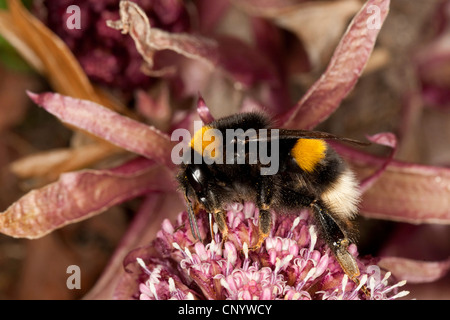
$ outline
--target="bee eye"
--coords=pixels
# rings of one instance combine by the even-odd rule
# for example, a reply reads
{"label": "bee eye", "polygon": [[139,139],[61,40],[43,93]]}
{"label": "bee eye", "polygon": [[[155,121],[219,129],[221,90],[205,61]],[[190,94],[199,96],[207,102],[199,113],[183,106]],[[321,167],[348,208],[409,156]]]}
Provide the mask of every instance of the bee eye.
{"label": "bee eye", "polygon": [[200,197],[204,197],[204,189],[206,185],[206,179],[205,175],[200,166],[196,165],[188,167],[186,174],[186,176],[190,186],[192,187],[196,194]]}

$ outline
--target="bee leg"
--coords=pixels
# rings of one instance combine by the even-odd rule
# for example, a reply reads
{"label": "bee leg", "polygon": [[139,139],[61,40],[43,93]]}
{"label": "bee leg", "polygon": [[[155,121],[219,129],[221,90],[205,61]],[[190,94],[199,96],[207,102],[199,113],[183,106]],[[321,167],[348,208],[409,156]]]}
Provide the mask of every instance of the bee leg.
{"label": "bee leg", "polygon": [[[325,239],[327,241],[328,245],[335,256],[338,262],[348,277],[358,285],[360,284],[358,277],[360,273],[356,260],[348,250],[348,248],[350,241],[334,219],[328,212],[324,206],[320,205],[318,201],[312,201],[311,206],[315,215],[316,219],[319,223]],[[368,296],[370,295],[368,289],[364,286],[360,289]]]}
{"label": "bee leg", "polygon": [[259,211],[259,224],[258,241],[255,245],[249,248],[250,251],[258,250],[264,242],[265,240],[269,235],[271,230],[272,222],[272,216],[270,212],[267,207],[263,206],[268,209],[262,209],[262,207]]}
{"label": "bee leg", "polygon": [[[228,227],[226,223],[226,213],[224,210],[220,209],[215,209],[213,212],[214,219],[218,226],[219,231],[221,232],[222,238],[222,244],[223,244],[227,241],[228,233]],[[211,235],[214,240],[214,236],[212,233]],[[212,227],[211,230],[212,232]]]}
{"label": "bee leg", "polygon": [[[205,210],[211,215],[212,213],[214,220],[217,224],[222,236],[222,245],[227,240],[228,234],[228,227],[226,223],[226,212],[221,207],[220,203],[214,193],[210,191],[206,193],[207,199],[205,202]],[[214,239],[213,224],[212,220],[210,218],[210,229],[212,241]]]}
{"label": "bee leg", "polygon": [[259,221],[258,242],[253,246],[248,249],[251,250],[255,250],[259,249],[265,240],[269,235],[271,230],[272,224],[272,216],[270,210],[270,205],[272,197],[271,187],[267,180],[268,179],[263,179],[260,184],[260,189],[259,191],[257,204],[259,209]]}

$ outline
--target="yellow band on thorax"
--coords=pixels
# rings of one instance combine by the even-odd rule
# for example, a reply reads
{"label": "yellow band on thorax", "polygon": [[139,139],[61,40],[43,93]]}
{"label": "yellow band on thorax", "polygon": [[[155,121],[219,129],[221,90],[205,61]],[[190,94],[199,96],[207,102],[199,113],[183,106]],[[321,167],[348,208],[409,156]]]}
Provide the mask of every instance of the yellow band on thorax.
{"label": "yellow band on thorax", "polygon": [[315,170],[316,166],[325,156],[327,145],[325,141],[318,139],[298,139],[291,151],[291,154],[301,169],[308,172],[312,172]]}
{"label": "yellow band on thorax", "polygon": [[[220,155],[220,145],[221,141],[216,141],[216,137],[212,134],[207,133],[208,130],[214,130],[209,126],[204,126],[196,132],[195,132],[193,137],[190,142],[190,147],[203,156],[206,148],[208,147],[208,151],[210,151],[210,156],[213,158]],[[209,132],[213,134],[213,131]]]}

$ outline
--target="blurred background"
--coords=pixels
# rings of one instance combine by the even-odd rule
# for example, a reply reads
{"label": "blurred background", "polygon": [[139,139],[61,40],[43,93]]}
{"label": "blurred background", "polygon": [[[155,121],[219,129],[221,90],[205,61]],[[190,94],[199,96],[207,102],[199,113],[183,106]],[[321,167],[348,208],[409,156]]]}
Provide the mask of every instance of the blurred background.
{"label": "blurred background", "polygon": [[[401,142],[394,159],[426,165],[449,167],[450,160],[450,0],[411,1],[407,0],[392,0],[389,14],[378,37],[376,47],[362,76],[351,93],[332,116],[316,128],[339,135],[364,140],[364,136],[386,131],[395,133]],[[248,1],[249,6],[238,5],[236,1],[214,1],[214,6],[206,0],[193,1],[171,0],[136,1],[149,16],[151,25],[170,32],[186,32],[211,36],[229,36],[249,45],[267,46],[286,82],[279,89],[280,95],[272,99],[271,112],[283,111],[295,104],[325,69],[339,40],[352,18],[365,1],[280,1],[297,5],[290,15],[276,10],[259,14],[254,12],[260,3],[263,9],[270,8],[271,1]],[[23,2],[27,9],[67,44],[92,83],[106,95],[110,95],[140,120],[167,129],[167,118],[177,112],[195,107],[198,87],[191,88],[176,77],[151,77],[141,71],[142,60],[129,36],[122,36],[119,31],[106,27],[106,20],[118,18],[119,1],[59,0],[31,0]],[[62,228],[36,240],[16,239],[0,234],[0,299],[80,299],[95,285],[126,230],[141,199],[135,199],[94,217]],[[39,164],[51,160],[52,152],[75,145],[83,139],[29,99],[25,90],[34,92],[55,91],[55,77],[51,81],[48,75],[59,71],[42,72],[16,51],[21,42],[13,43],[0,36],[0,211],[4,211],[24,194],[55,180],[64,169],[43,169]],[[430,261],[442,261],[450,256],[450,230],[448,225],[419,225],[362,218],[358,220],[361,231],[359,246],[360,254],[397,256]],[[222,79],[213,78],[208,84],[202,83],[202,95],[216,117],[236,112],[243,97],[243,90]],[[450,299],[450,279],[448,275],[433,283],[408,285],[411,294],[405,298],[430,299]],[[68,290],[66,285],[68,265],[79,265],[82,271],[81,290]],[[70,30],[66,27],[67,7],[74,4],[81,8],[81,29]],[[171,109],[146,114],[137,106],[144,100],[155,101],[166,98]],[[115,154],[85,166],[101,168],[110,166],[117,159]],[[42,157],[34,167],[19,161],[36,153]],[[366,151],[385,156],[390,150],[380,146],[372,146]],[[7,13],[8,1],[0,0],[0,8]]]}

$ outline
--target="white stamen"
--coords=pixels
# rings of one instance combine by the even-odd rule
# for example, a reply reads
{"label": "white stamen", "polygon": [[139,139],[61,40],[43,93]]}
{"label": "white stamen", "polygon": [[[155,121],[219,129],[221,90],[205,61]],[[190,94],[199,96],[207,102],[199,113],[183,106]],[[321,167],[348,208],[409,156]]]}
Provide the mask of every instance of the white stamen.
{"label": "white stamen", "polygon": [[136,260],[140,266],[144,269],[148,269],[147,268],[144,262],[141,258],[137,257]]}
{"label": "white stamen", "polygon": [[172,245],[174,248],[182,252],[183,252],[182,248],[180,247],[178,243],[174,242],[173,241]]}
{"label": "white stamen", "polygon": [[392,286],[387,288],[383,291],[382,290],[383,294],[385,294],[390,291],[391,291],[395,288],[403,286],[408,282],[405,280],[398,282],[397,284],[393,285]]}
{"label": "white stamen", "polygon": [[292,233],[295,228],[296,228],[300,221],[301,220],[300,217],[296,217],[293,222],[291,229],[291,231]]}
{"label": "white stamen", "polygon": [[317,269],[313,267],[313,268],[310,269],[303,281],[306,282],[311,278],[312,278],[315,273]]}
{"label": "white stamen", "polygon": [[396,299],[401,298],[409,294],[411,292],[407,291],[402,291],[392,297],[390,298],[392,299]]}
{"label": "white stamen", "polygon": [[248,245],[245,241],[242,248],[245,258],[246,259],[248,259],[248,255],[249,251]]}
{"label": "white stamen", "polygon": [[387,285],[387,279],[391,276],[391,272],[388,271],[385,275],[382,281],[381,282],[382,284]]}
{"label": "white stamen", "polygon": [[155,286],[154,285],[151,281],[149,284],[149,288],[152,293],[154,296],[157,301],[158,299],[158,297]]}
{"label": "white stamen", "polygon": [[225,279],[226,278],[221,278],[220,280],[220,284],[226,289],[229,291],[231,291],[231,289],[229,285]]}
{"label": "white stamen", "polygon": [[190,291],[186,296],[186,300],[194,300],[194,297],[192,293]]}
{"label": "white stamen", "polygon": [[192,255],[188,248],[186,247],[184,251],[187,256],[188,256],[191,261],[193,261]]}
{"label": "white stamen", "polygon": [[283,267],[288,264],[292,260],[293,256],[294,255],[288,255],[281,260],[277,257],[276,260],[274,273],[277,274],[280,270]]}
{"label": "white stamen", "polygon": [[172,277],[169,277],[168,281],[169,285],[169,292],[172,293],[176,291],[175,283]]}
{"label": "white stamen", "polygon": [[342,280],[342,294],[339,299],[342,300],[344,296],[345,292],[345,289],[348,282],[348,276],[345,274]]}
{"label": "white stamen", "polygon": [[367,282],[368,277],[367,274],[363,274],[363,275],[360,280],[360,282],[355,291],[359,291],[363,285]]}
{"label": "white stamen", "polygon": [[142,269],[150,276],[152,275],[152,273],[147,267],[145,263],[141,258],[137,257],[136,260]]}
{"label": "white stamen", "polygon": [[314,249],[317,239],[317,233],[316,233],[314,225],[311,225],[309,229],[310,237],[310,251],[312,252]]}

